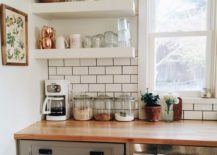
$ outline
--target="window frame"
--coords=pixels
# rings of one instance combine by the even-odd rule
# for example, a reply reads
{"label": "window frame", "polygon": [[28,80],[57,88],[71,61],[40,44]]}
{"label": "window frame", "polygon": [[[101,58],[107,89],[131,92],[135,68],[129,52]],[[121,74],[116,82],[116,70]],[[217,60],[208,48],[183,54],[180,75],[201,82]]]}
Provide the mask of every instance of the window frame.
{"label": "window frame", "polygon": [[[216,45],[215,41],[216,39],[216,35],[213,35],[216,29],[216,22],[215,17],[217,13],[216,8],[217,3],[213,0],[208,0],[207,15],[207,30],[203,31],[199,31],[177,32],[153,32],[151,28],[153,27],[153,20],[151,20],[151,16],[154,12],[153,0],[139,0],[139,90],[143,91],[147,88],[154,91],[154,85],[155,79],[153,71],[155,62],[154,59],[154,44],[155,38],[162,37],[167,37],[200,36],[207,36],[207,59],[209,59],[210,63],[206,65],[208,69],[208,79],[205,81],[211,81],[205,85],[211,88],[212,93],[215,94],[215,89],[217,85],[216,80],[217,73],[216,70]],[[200,97],[200,91],[178,91],[179,95],[183,97]],[[166,92],[159,92],[160,94]]]}

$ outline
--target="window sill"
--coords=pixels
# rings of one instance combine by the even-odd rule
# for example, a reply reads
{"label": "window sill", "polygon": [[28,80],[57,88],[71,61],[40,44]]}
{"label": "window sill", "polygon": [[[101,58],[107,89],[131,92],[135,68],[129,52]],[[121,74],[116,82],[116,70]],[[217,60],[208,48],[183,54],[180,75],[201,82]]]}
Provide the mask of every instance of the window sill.
{"label": "window sill", "polygon": [[193,97],[182,97],[183,103],[186,104],[190,103],[197,104],[217,104],[217,98],[207,98]]}

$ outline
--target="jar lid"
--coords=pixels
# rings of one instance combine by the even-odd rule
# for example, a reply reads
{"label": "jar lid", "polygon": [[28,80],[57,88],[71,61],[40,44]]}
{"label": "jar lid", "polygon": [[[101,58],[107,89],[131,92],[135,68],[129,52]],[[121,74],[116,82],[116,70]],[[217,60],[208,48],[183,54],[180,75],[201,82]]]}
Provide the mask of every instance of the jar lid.
{"label": "jar lid", "polygon": [[100,95],[98,96],[93,98],[96,99],[113,99],[113,98],[107,95]]}
{"label": "jar lid", "polygon": [[92,99],[90,96],[86,95],[77,95],[79,96],[75,96],[74,99]]}
{"label": "jar lid", "polygon": [[129,100],[134,101],[136,99],[132,96],[126,95],[121,95],[117,97],[114,99],[119,100]]}

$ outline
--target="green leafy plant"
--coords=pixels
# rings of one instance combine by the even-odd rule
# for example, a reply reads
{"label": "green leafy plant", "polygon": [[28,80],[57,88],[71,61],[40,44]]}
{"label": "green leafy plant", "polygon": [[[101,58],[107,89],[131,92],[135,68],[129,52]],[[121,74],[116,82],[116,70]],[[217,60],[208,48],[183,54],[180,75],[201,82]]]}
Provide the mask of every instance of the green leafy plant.
{"label": "green leafy plant", "polygon": [[13,34],[9,32],[8,34],[7,32],[7,44],[11,46],[12,47],[14,47],[15,41],[15,36],[11,35]]}
{"label": "green leafy plant", "polygon": [[146,102],[146,106],[155,107],[156,106],[160,106],[160,101],[159,103],[160,100],[159,95],[154,95],[156,94],[150,93],[148,92],[148,88],[147,87],[147,92],[143,94],[141,94],[141,102],[142,100],[145,104]]}

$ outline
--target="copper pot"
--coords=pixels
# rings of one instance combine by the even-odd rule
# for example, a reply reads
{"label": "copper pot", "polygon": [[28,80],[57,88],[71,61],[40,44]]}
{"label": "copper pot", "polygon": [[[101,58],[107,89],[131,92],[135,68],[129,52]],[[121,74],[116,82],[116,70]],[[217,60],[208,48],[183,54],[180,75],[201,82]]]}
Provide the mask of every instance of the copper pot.
{"label": "copper pot", "polygon": [[51,49],[53,45],[52,42],[51,38],[43,38],[42,41],[42,48],[45,49]]}
{"label": "copper pot", "polygon": [[146,118],[147,120],[151,122],[155,122],[160,120],[161,112],[161,106],[155,106],[151,107],[149,106],[145,106]]}
{"label": "copper pot", "polygon": [[41,32],[42,34],[40,35],[44,38],[45,37],[51,37],[49,38],[53,37],[54,31],[55,30],[51,27],[45,26],[44,25]]}
{"label": "copper pot", "polygon": [[39,0],[40,3],[46,3],[59,2],[65,2],[65,0]]}

